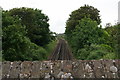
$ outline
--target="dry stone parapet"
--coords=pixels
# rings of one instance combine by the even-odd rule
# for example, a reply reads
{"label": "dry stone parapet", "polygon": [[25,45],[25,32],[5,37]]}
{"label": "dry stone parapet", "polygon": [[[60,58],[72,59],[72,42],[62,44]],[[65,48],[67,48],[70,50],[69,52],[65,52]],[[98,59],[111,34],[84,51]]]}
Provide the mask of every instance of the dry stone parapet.
{"label": "dry stone parapet", "polygon": [[15,62],[6,61],[2,62],[2,79],[5,80],[11,78],[31,79],[37,79],[39,80],[44,78],[45,79],[49,78],[49,79],[62,78],[67,78],[71,79],[78,78],[113,78],[120,79],[120,60],[76,60],[72,61],[66,60],[61,60],[57,61],[23,61],[25,62],[19,61],[13,61]]}

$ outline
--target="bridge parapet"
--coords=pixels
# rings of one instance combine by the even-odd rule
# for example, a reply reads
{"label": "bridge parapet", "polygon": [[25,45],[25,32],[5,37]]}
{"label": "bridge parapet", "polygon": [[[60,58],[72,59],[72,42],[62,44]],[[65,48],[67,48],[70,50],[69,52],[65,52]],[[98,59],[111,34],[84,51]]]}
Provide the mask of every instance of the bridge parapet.
{"label": "bridge parapet", "polygon": [[23,61],[25,62],[17,61],[12,62],[8,61],[2,62],[2,79],[11,78],[34,78],[38,79],[43,78],[120,78],[120,60],[77,60],[73,61],[63,60],[64,61],[61,60],[57,61]]}

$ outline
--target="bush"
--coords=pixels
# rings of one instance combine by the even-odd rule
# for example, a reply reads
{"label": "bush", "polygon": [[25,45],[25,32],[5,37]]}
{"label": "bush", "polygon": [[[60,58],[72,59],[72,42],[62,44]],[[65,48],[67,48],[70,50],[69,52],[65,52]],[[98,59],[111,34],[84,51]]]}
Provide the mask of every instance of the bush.
{"label": "bush", "polygon": [[28,57],[32,57],[32,60],[43,60],[47,58],[47,51],[43,48],[39,46],[35,45],[37,44],[31,43],[31,48],[29,54],[30,56]]}
{"label": "bush", "polygon": [[47,58],[47,51],[43,48],[39,46],[38,46],[34,43],[31,42],[30,39],[25,36],[27,32],[25,31],[25,27],[16,25],[11,25],[7,27],[4,27],[3,30],[3,36],[4,34],[3,39],[3,56],[4,60],[11,61],[17,61],[21,60],[19,61],[30,60],[43,60]]}
{"label": "bush", "polygon": [[117,59],[115,53],[109,53],[105,55],[104,54],[103,59]]}
{"label": "bush", "polygon": [[[91,46],[86,46],[84,47],[85,48],[79,49],[77,53],[78,55],[76,56],[78,59],[86,60],[87,59],[87,60],[93,60],[93,59],[115,59],[115,53],[114,52],[112,52],[112,48],[109,45],[101,44],[100,45],[92,44]],[[114,54],[114,55],[113,54]],[[113,56],[112,55],[113,55]]]}

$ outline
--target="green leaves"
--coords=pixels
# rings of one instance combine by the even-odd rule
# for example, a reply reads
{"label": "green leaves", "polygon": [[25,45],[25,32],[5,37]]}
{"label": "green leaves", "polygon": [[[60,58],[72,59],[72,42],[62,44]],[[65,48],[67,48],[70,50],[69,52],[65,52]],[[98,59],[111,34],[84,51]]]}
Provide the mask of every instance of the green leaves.
{"label": "green leaves", "polygon": [[[78,9],[74,11],[70,14],[70,18],[67,20],[66,25],[66,31],[65,32],[68,37],[69,37],[69,35],[76,27],[79,23],[79,21],[83,19],[84,18],[89,18],[94,21],[96,21],[98,25],[102,22],[101,21],[99,13],[100,11],[93,7],[88,5],[85,5],[83,6]],[[84,23],[83,22],[83,24],[84,24]]]}
{"label": "green leaves", "polygon": [[[48,16],[45,15],[45,14],[43,14],[41,10],[38,9],[26,8],[25,7],[22,7],[22,8],[14,8],[9,11],[8,11],[4,13],[6,14],[5,17],[6,17],[6,15],[9,16],[8,18],[5,18],[5,20],[7,20],[10,21],[10,22],[8,22],[9,24],[8,25],[11,24],[11,23],[10,23],[11,22],[10,19],[8,19],[10,17],[10,18],[14,18],[12,19],[13,21],[12,23],[14,23],[14,24],[17,22],[14,22],[14,21],[17,21],[18,22],[19,21],[21,23],[22,26],[26,26],[26,29],[27,29],[27,37],[29,37],[30,40],[34,43],[37,44],[38,46],[43,46],[49,43],[50,40],[52,39],[50,38],[50,30],[49,30],[49,24],[48,24],[48,20],[50,20],[48,19]],[[6,23],[2,25],[8,26],[6,25],[7,21],[2,21]],[[15,20],[14,19],[15,19]]]}
{"label": "green leaves", "polygon": [[10,25],[10,26],[3,28],[3,32],[4,30],[3,35],[4,35],[3,38],[3,58],[6,60],[12,61],[19,60],[23,61],[24,60],[42,60],[47,58],[46,54],[47,56],[47,54],[46,50],[44,48],[40,47],[33,43],[31,43],[30,39],[25,36],[26,34],[25,27],[20,26],[16,25]]}
{"label": "green leaves", "polygon": [[[68,40],[73,50],[73,53],[76,58],[84,60],[100,59],[106,58],[107,59],[115,59],[116,57],[115,58],[114,48],[109,45],[110,34],[106,31],[100,27],[99,28],[97,22],[92,20],[89,18],[84,18],[80,20],[78,24],[73,31],[68,35],[72,35],[68,38]],[[114,54],[114,57],[111,56],[111,54]]]}
{"label": "green leaves", "polygon": [[108,27],[105,28],[105,31],[109,34],[110,38],[109,38],[107,43],[112,47],[115,54],[114,56],[118,59],[120,59],[120,53],[119,55],[120,49],[120,25],[118,25],[120,24]]}
{"label": "green leaves", "polygon": [[97,23],[96,22],[91,20],[92,19],[86,18],[85,18],[80,21],[79,22],[79,23],[76,27],[76,28],[73,33],[74,37],[75,37],[77,38],[73,40],[77,41],[75,40],[77,39],[78,40],[80,41],[77,43],[80,43],[80,46],[83,47],[85,46],[83,45],[89,45],[93,43],[97,43],[98,41],[98,39],[99,35],[97,34],[99,34],[98,31]]}
{"label": "green leaves", "polygon": [[[101,23],[101,21],[99,13],[100,11],[93,7],[88,5],[85,5],[79,8],[80,9],[75,10],[70,14],[70,18],[67,20],[66,25],[66,29],[65,33],[67,37],[67,39],[69,43],[72,48],[74,55],[75,56],[78,58],[79,57],[80,57],[80,52],[82,56],[83,55],[88,55],[89,53],[89,51],[86,51],[85,50],[84,48],[86,45],[90,46],[92,44],[100,44],[100,42],[104,42],[105,39],[104,39],[103,35],[100,34],[103,33],[102,29],[97,26]],[[84,53],[86,54],[82,54],[83,50],[84,51],[86,52]],[[79,59],[83,59],[84,58],[79,58]],[[81,48],[82,50],[82,51],[80,50]],[[85,60],[85,56],[83,56],[84,57]]]}
{"label": "green leaves", "polygon": [[14,60],[18,60],[20,57],[21,59],[20,60],[22,60],[22,58],[21,56],[25,54],[20,54],[23,53],[21,52],[26,53],[25,51],[27,50],[28,42],[29,41],[27,37],[25,37],[26,34],[25,27],[20,26],[16,25],[11,25],[7,27],[4,27],[3,30],[3,58],[7,60],[12,60],[10,61]]}
{"label": "green leaves", "polygon": [[3,59],[9,61],[19,61],[30,60],[42,60],[47,59],[47,57],[49,53],[43,47],[44,45],[44,47],[50,42],[51,38],[51,36],[49,30],[49,24],[47,23],[49,19],[48,18],[45,14],[41,13],[41,10],[29,8],[24,8],[25,7],[21,8],[15,8],[8,11],[3,11],[3,28],[2,26],[3,32],[3,44],[2,42],[3,48]]}
{"label": "green leaves", "polygon": [[[79,55],[78,59],[87,60],[93,60],[96,59],[94,60],[98,59],[96,60],[103,59],[117,59],[115,58],[115,54],[112,50],[111,52],[112,48],[108,45],[103,44],[95,45],[97,44],[93,44],[89,46],[85,46],[84,48],[78,50],[78,55],[79,53],[78,57]],[[112,57],[112,55],[113,55],[113,56]]]}

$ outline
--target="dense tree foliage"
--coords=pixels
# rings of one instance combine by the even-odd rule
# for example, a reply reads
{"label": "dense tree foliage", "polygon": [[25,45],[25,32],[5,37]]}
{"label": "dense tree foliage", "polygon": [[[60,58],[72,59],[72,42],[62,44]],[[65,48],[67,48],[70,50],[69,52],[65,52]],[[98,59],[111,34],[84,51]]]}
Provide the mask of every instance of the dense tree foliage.
{"label": "dense tree foliage", "polygon": [[106,27],[105,30],[109,33],[110,37],[109,40],[109,44],[114,50],[116,54],[116,57],[119,58],[120,58],[120,52],[119,54],[120,50],[120,24],[117,24],[117,25]]}
{"label": "dense tree foliage", "polygon": [[119,60],[120,58],[120,23],[117,27],[117,49],[116,53],[117,53]]}
{"label": "dense tree foliage", "polygon": [[98,59],[117,59],[118,57],[119,48],[115,48],[119,46],[119,35],[118,26],[111,26],[104,29],[101,25],[99,25],[101,21],[100,19],[99,12],[98,10],[91,6],[86,5],[84,6],[79,8],[79,9],[72,12],[69,19],[67,20],[66,27],[66,33],[65,31],[67,41],[68,41],[72,49],[72,51],[75,57],[79,59],[85,60]]}
{"label": "dense tree foliage", "polygon": [[42,46],[49,43],[50,39],[50,33],[48,21],[49,20],[48,17],[49,16],[47,16],[41,12],[41,10],[29,8],[21,7],[23,8],[15,8],[10,10],[5,13],[11,16],[16,19],[17,17],[20,22],[21,20],[21,25],[24,26],[26,26],[27,31],[28,31],[27,35],[33,43],[38,44],[36,45]]}
{"label": "dense tree foliage", "polygon": [[[47,50],[48,47],[46,48],[43,47],[47,46],[52,36],[51,35],[49,31],[49,24],[47,23],[48,19],[48,17],[43,14],[40,10],[36,9],[35,10],[30,8],[16,8],[9,11],[3,11],[2,20],[3,28],[2,26],[3,32],[3,43],[2,41],[3,49],[3,58],[4,60],[15,61],[22,60],[20,61],[27,60],[42,60],[47,59],[47,57],[49,54]],[[33,21],[31,20],[34,19]]]}
{"label": "dense tree foliage", "polygon": [[0,6],[0,61],[2,61],[2,8]]}
{"label": "dense tree foliage", "polygon": [[[85,19],[80,20],[78,25],[76,27],[74,31],[73,30],[73,34],[74,38],[75,36],[77,37],[73,40],[77,41],[75,39],[79,40],[80,46],[83,47],[85,46],[83,45],[87,45],[96,44],[94,43],[98,44],[105,41],[104,36],[103,38],[104,31],[102,31],[102,29],[98,27],[97,28],[97,24],[96,21],[92,21],[92,20],[88,18],[83,18]],[[77,39],[78,38],[80,39]]]}
{"label": "dense tree foliage", "polygon": [[[70,43],[72,48],[73,48],[73,52],[75,56],[76,56],[80,59],[93,59],[91,58],[95,59],[94,57],[96,57],[96,60],[97,59],[103,57],[105,54],[105,53],[107,54],[108,52],[106,51],[111,51],[112,53],[112,50],[110,46],[108,46],[106,41],[109,36],[105,30],[104,30],[100,27],[98,27],[97,22],[92,20],[89,18],[83,18],[83,19],[79,21],[79,23],[76,27],[74,31],[73,31],[71,35],[72,35],[70,39],[68,39],[69,43]],[[109,48],[110,50],[105,49],[105,47],[106,45],[106,48]],[[99,56],[98,55],[101,55],[101,57]],[[99,57],[97,58],[96,56],[97,56]],[[104,45],[100,45],[103,44],[104,44]]]}
{"label": "dense tree foliage", "polygon": [[103,44],[98,44],[100,45],[96,44],[93,44],[89,46],[87,45],[83,48],[79,49],[77,53],[78,55],[77,54],[78,58],[79,59],[86,60],[99,59],[115,59],[116,56],[115,55],[112,51],[112,49],[109,45]]}
{"label": "dense tree foliage", "polygon": [[69,36],[69,34],[70,34],[72,30],[74,30],[76,26],[79,22],[79,20],[80,20],[86,17],[87,18],[89,18],[93,20],[93,21],[97,21],[97,24],[100,24],[101,22],[100,15],[99,14],[99,10],[97,10],[97,9],[93,7],[88,5],[85,5],[83,6],[78,9],[74,11],[70,14],[70,18],[67,20],[66,25],[66,35]]}

